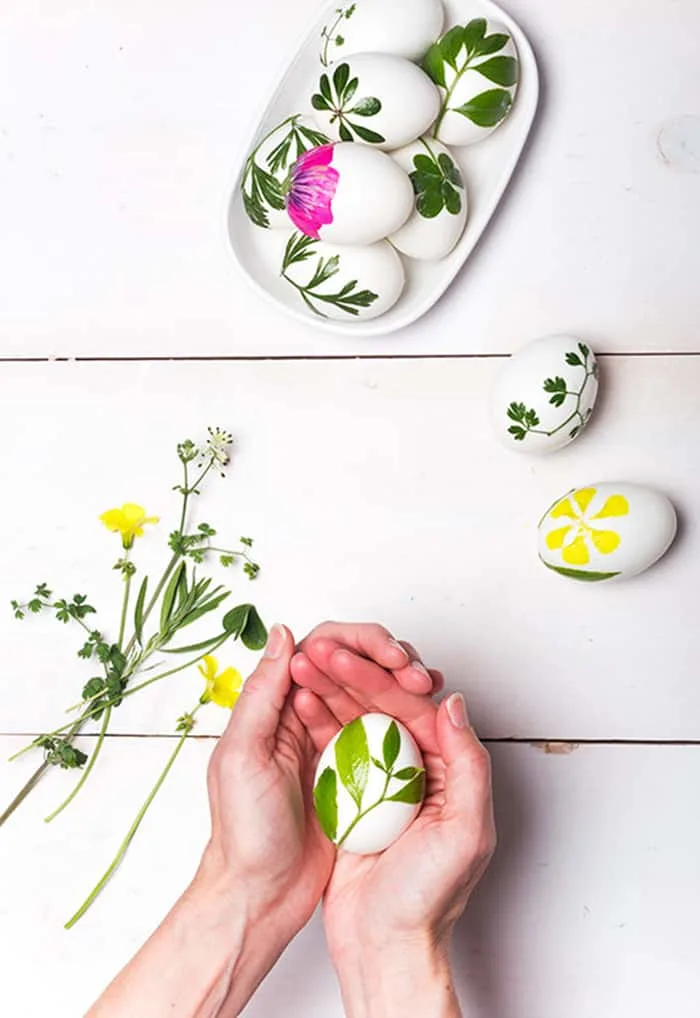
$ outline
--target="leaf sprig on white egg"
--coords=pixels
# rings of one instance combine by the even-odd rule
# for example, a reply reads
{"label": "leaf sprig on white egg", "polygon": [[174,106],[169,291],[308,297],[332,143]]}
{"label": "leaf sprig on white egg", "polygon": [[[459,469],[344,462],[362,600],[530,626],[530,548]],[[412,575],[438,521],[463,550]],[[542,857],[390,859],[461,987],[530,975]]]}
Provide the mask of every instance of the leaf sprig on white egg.
{"label": "leaf sprig on white egg", "polygon": [[354,141],[354,135],[369,144],[382,144],[386,140],[384,136],[357,122],[356,117],[368,118],[375,116],[382,110],[381,100],[373,96],[355,99],[360,85],[358,76],[351,76],[351,65],[344,61],[336,67],[331,79],[325,72],[319,79],[319,91],[311,96],[311,103],[314,109],[332,113],[331,124],[337,120],[340,139],[346,142]]}
{"label": "leaf sprig on white egg", "polygon": [[507,417],[512,423],[508,428],[508,432],[515,441],[523,442],[529,434],[537,434],[551,437],[574,424],[569,437],[575,438],[588,421],[592,413],[592,408],[588,408],[585,413],[581,410],[582,399],[591,379],[598,378],[598,362],[592,358],[590,349],[584,343],[578,343],[578,351],[568,351],[565,356],[566,364],[572,367],[583,367],[584,377],[577,389],[569,389],[566,379],[560,376],[544,379],[542,387],[544,392],[550,396],[549,403],[556,407],[561,407],[569,396],[576,400],[572,413],[553,430],[540,429],[541,420],[535,409],[527,407],[524,402],[512,401],[507,410]]}
{"label": "leaf sprig on white egg", "polygon": [[306,305],[313,313],[321,317],[328,317],[317,305],[330,304],[351,316],[358,316],[360,308],[370,307],[378,298],[378,294],[366,289],[358,289],[358,280],[351,280],[343,285],[338,291],[330,293],[319,290],[328,280],[339,274],[341,270],[340,255],[334,255],[327,258],[319,257],[315,270],[309,280],[303,284],[290,277],[288,270],[292,265],[304,262],[313,256],[318,243],[315,239],[300,233],[293,233],[286,246],[281,273],[282,277],[295,288]]}

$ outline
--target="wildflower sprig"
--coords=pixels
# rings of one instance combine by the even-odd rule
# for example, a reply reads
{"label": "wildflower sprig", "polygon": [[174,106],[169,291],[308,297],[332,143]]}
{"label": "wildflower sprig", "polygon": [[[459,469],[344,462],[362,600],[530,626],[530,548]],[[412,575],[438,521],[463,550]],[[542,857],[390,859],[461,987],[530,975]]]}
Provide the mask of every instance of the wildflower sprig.
{"label": "wildflower sprig", "polygon": [[[119,572],[122,586],[121,605],[114,628],[93,622],[97,612],[84,593],[58,598],[46,583],[38,583],[29,599],[11,601],[12,614],[19,620],[49,612],[61,623],[77,625],[83,632],[76,654],[82,665],[91,664],[96,672],[83,681],[79,700],[67,709],[72,717],[52,731],[40,734],[14,756],[34,750],[43,752],[43,762],[0,816],[0,826],[8,819],[52,766],[80,771],[79,780],[67,798],[46,819],[50,821],[69,805],[95,770],[115,710],[128,698],[198,663],[206,687],[195,710],[181,716],[176,727],[181,739],[105,878],[71,922],[82,915],[116,867],[194,725],[196,712],[209,701],[232,708],[241,686],[240,674],[230,667],[219,673],[214,653],[229,640],[240,640],[252,651],[263,648],[268,634],[253,604],[244,603],[224,613],[212,634],[192,640],[178,638],[195,623],[213,618],[232,592],[196,570],[210,562],[229,568],[240,561],[249,580],[255,579],[261,569],[251,555],[253,540],[243,536],[232,549],[213,543],[218,533],[209,523],[189,524],[191,498],[200,494],[211,472],[223,474],[230,461],[231,434],[211,427],[203,444],[187,439],[176,446],[183,477],[174,487],[181,499],[177,526],[168,537],[169,560],[155,583],[148,575],[141,576],[132,557],[136,541],[160,521],[136,503],[129,502],[101,514],[100,521],[121,539],[121,554],[113,568]],[[73,744],[86,726],[99,725],[93,749],[89,755]],[[168,664],[168,655],[186,655],[184,663]]]}

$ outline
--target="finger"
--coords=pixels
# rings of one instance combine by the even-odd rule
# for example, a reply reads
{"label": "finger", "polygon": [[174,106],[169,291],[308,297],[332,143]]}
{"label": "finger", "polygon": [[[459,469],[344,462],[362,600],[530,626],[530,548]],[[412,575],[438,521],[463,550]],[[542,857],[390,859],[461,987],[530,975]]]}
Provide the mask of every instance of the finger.
{"label": "finger", "polygon": [[294,641],[291,632],[283,626],[277,625],[271,629],[263,656],[255,670],[245,683],[223,738],[224,743],[233,737],[238,742],[249,746],[265,744],[275,737],[291,686],[290,660],[294,651]]}
{"label": "finger", "polygon": [[438,742],[445,764],[445,799],[444,820],[459,825],[470,845],[473,854],[489,858],[495,844],[495,827],[493,817],[490,756],[471,727],[462,695],[457,692],[441,703],[438,714],[437,725]]}
{"label": "finger", "polygon": [[445,678],[442,671],[435,669],[428,669],[433,683],[433,695],[437,694],[443,690],[445,685]]}
{"label": "finger", "polygon": [[296,691],[293,702],[294,709],[309,735],[316,750],[321,753],[340,730],[341,726],[337,719],[320,698],[309,689],[302,688]]}
{"label": "finger", "polygon": [[298,653],[292,658],[291,667],[292,676],[297,685],[309,689],[323,699],[326,705],[332,712],[341,725],[347,724],[364,712],[363,706],[351,695],[325,674],[303,653]]}
{"label": "finger", "polygon": [[409,692],[420,694],[431,694],[433,690],[433,680],[416,649],[413,645],[406,641],[400,641],[402,647],[406,650],[408,657],[408,662],[405,667],[398,669],[393,669],[393,673],[398,682]]}
{"label": "finger", "polygon": [[435,730],[437,707],[428,697],[408,692],[396,680],[390,672],[328,639],[318,639],[309,644],[307,655],[318,670],[334,681],[336,685],[350,695],[360,704],[362,711],[375,710],[388,714],[404,723],[417,740],[424,751],[439,752]]}
{"label": "finger", "polygon": [[408,656],[406,651],[385,627],[378,624],[352,623],[341,623],[329,621],[316,627],[302,642],[299,649],[306,650],[306,644],[319,638],[327,638],[351,648],[388,669],[400,669],[406,665]]}

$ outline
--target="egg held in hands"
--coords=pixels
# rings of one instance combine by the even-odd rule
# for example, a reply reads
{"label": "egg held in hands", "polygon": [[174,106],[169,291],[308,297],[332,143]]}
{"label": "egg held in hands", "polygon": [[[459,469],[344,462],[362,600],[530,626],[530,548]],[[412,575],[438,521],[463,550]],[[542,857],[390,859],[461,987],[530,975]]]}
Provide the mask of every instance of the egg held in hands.
{"label": "egg held in hands", "polygon": [[322,828],[329,839],[348,852],[365,855],[384,851],[410,826],[420,811],[425,793],[425,772],[420,751],[409,731],[399,722],[385,714],[371,713],[359,717],[344,727],[331,741],[322,754],[316,772],[314,791],[314,805]]}
{"label": "egg held in hands", "polygon": [[393,159],[383,153],[364,146],[348,143],[340,143],[333,145],[323,145],[301,155],[291,169],[285,200],[287,213],[294,226],[307,236],[334,244],[369,245],[387,237],[402,226],[411,214],[414,202],[413,188],[409,177]]}

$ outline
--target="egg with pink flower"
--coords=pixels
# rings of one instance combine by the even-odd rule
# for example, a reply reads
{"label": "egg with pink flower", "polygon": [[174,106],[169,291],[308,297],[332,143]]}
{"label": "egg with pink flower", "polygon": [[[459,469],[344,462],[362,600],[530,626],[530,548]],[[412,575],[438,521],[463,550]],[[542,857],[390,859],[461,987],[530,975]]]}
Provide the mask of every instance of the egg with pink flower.
{"label": "egg with pink flower", "polygon": [[286,188],[285,203],[289,219],[300,232],[314,239],[340,245],[370,245],[391,235],[402,226],[413,212],[415,196],[410,177],[391,157],[376,149],[348,142],[318,146],[301,155],[292,167]]}

